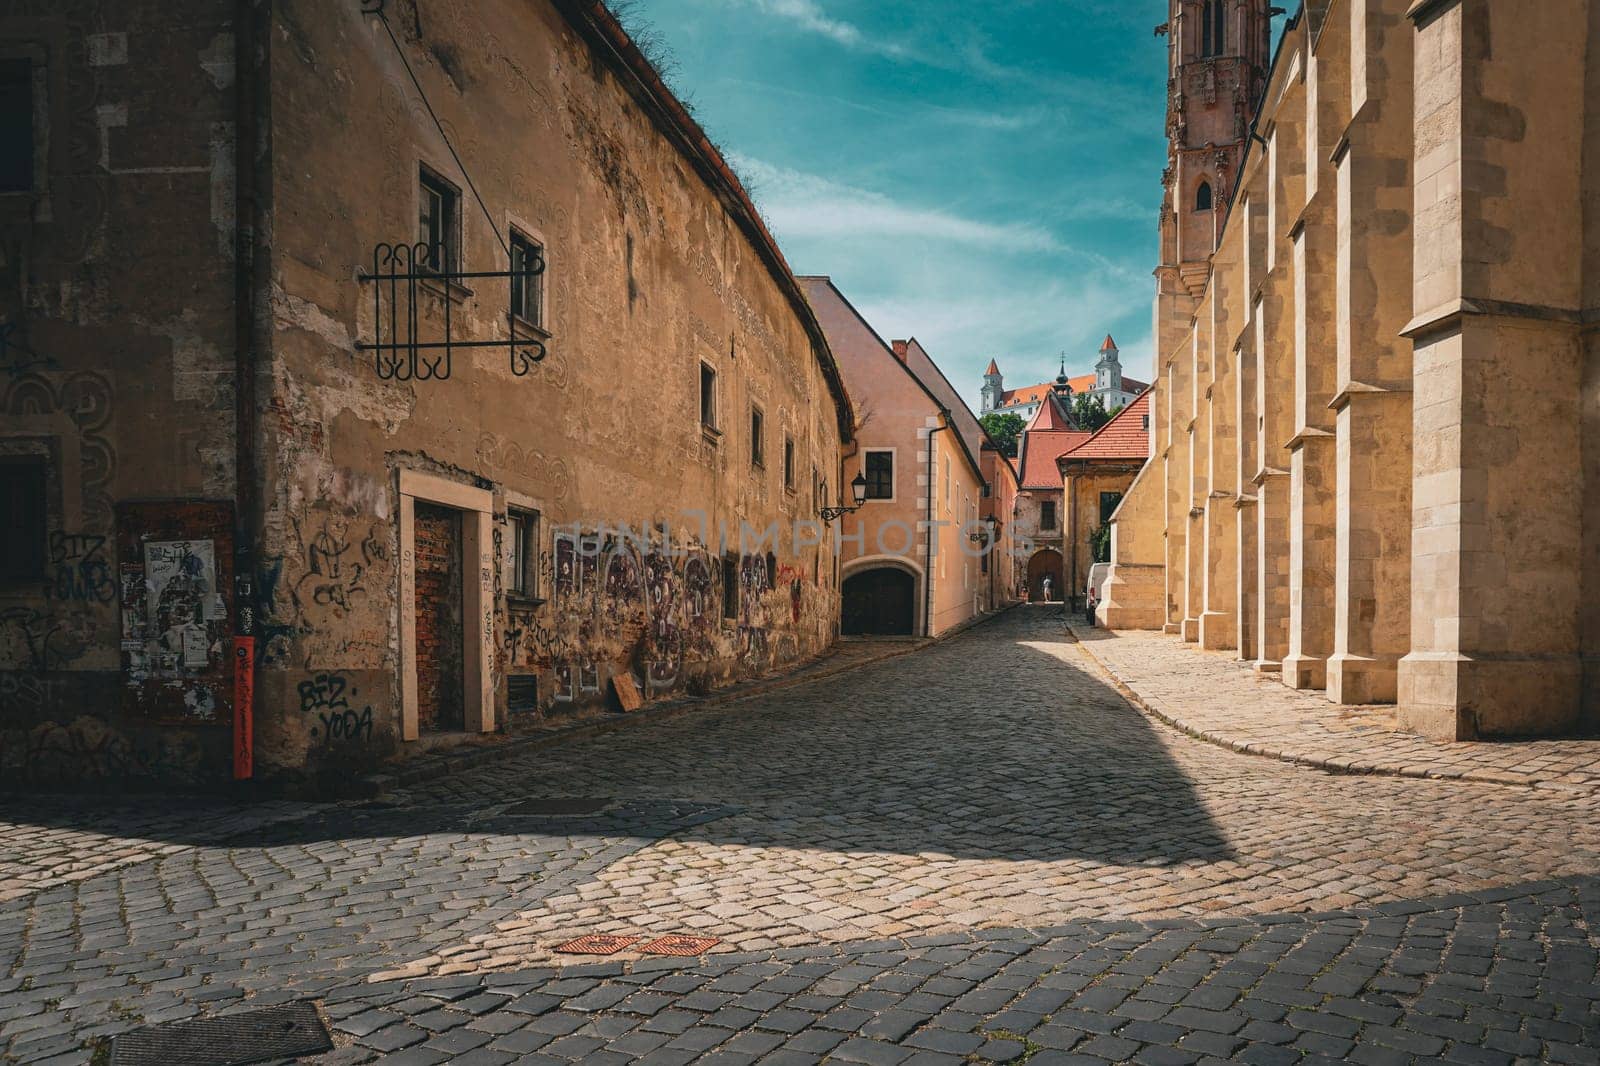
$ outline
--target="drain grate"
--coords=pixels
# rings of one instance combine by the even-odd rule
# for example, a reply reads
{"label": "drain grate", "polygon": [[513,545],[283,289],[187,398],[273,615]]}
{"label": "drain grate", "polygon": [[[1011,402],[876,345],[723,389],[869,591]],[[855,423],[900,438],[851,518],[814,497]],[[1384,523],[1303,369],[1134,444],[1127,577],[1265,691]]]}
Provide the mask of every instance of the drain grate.
{"label": "drain grate", "polygon": [[673,935],[659,938],[642,945],[638,950],[645,954],[688,957],[703,955],[711,948],[720,942],[720,938]]}
{"label": "drain grate", "polygon": [[554,948],[555,952],[565,954],[609,955],[614,954],[639,942],[643,937],[639,936],[587,935],[567,942]]}
{"label": "drain grate", "polygon": [[613,801],[611,797],[555,797],[528,800],[505,809],[504,814],[515,816],[573,816],[595,814],[605,810]]}
{"label": "drain grate", "polygon": [[302,1001],[228,1015],[146,1027],[115,1036],[111,1048],[111,1066],[238,1066],[267,1060],[289,1058],[332,1050],[333,1044],[322,1020],[312,1001]]}

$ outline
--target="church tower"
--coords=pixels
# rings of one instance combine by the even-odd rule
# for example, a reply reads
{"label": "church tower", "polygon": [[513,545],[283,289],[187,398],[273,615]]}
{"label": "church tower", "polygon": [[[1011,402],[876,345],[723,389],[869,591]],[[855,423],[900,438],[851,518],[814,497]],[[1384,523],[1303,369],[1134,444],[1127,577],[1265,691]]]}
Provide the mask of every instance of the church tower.
{"label": "church tower", "polygon": [[1096,392],[1122,392],[1122,374],[1118,349],[1109,333],[1100,349],[1099,359],[1096,365]]}
{"label": "church tower", "polygon": [[1232,197],[1271,64],[1271,19],[1278,12],[1268,0],[1169,0],[1169,22],[1156,31],[1167,36],[1169,52],[1167,132],[1169,141],[1168,167],[1162,179],[1166,192],[1161,218],[1161,292],[1184,293],[1197,299],[1202,291],[1227,207]]}
{"label": "church tower", "polygon": [[982,390],[981,413],[987,413],[993,411],[999,406],[1004,391],[1002,375],[995,360],[992,358],[984,377],[984,386]]}

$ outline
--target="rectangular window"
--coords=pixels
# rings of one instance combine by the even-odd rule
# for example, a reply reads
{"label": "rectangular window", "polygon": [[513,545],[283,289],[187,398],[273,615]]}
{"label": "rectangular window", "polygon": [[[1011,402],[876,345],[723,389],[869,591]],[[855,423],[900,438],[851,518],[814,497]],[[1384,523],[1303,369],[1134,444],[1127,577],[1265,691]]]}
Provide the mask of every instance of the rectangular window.
{"label": "rectangular window", "polygon": [[428,249],[426,261],[418,264],[436,272],[447,273],[456,271],[459,260],[459,192],[450,184],[424,167],[419,178],[419,220],[418,241]]}
{"label": "rectangular window", "polygon": [[739,611],[740,593],[740,582],[738,557],[731,553],[724,556],[722,564],[723,586],[723,619],[728,620],[737,620]]}
{"label": "rectangular window", "polygon": [[1146,414],[1141,417],[1142,430],[1148,431],[1150,427],[1149,423],[1150,421],[1150,416]]}
{"label": "rectangular window", "polygon": [[33,82],[32,62],[26,58],[0,58],[0,192],[26,192],[32,190],[34,173]]}
{"label": "rectangular window", "polygon": [[866,500],[894,500],[894,452],[881,450],[876,451],[868,450],[864,456],[864,475],[867,481],[866,492]]}
{"label": "rectangular window", "polygon": [[1053,530],[1057,528],[1057,507],[1054,501],[1043,501],[1041,507],[1040,529],[1045,530]]}
{"label": "rectangular window", "polygon": [[46,462],[40,457],[0,458],[0,514],[7,516],[0,524],[0,581],[11,582],[41,579],[45,576],[46,554]]}
{"label": "rectangular window", "polygon": [[795,491],[795,483],[796,453],[794,440],[786,435],[784,445],[783,481],[785,489],[791,492]]}
{"label": "rectangular window", "polygon": [[512,272],[510,306],[511,313],[524,322],[538,328],[544,328],[543,300],[545,259],[542,246],[520,232],[512,230],[510,241],[511,265]]}
{"label": "rectangular window", "polygon": [[508,520],[511,548],[510,570],[507,583],[508,596],[523,599],[536,599],[538,594],[539,522],[539,512],[519,509],[508,509]]}
{"label": "rectangular window", "polygon": [[759,407],[752,406],[750,422],[751,430],[750,453],[752,466],[758,468],[764,467],[764,420],[763,413]]}
{"label": "rectangular window", "polygon": [[702,426],[709,429],[715,429],[717,424],[716,413],[716,372],[709,364],[702,363],[700,373],[700,418]]}

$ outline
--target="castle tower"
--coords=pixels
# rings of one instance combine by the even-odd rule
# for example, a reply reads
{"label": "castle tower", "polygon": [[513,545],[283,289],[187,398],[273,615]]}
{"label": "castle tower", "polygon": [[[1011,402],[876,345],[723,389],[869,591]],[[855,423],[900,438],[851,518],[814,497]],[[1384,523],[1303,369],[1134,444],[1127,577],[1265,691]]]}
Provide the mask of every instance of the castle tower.
{"label": "castle tower", "polygon": [[1119,358],[1119,351],[1112,337],[1108,334],[1100,350],[1100,357],[1096,365],[1096,390],[1102,392],[1120,392],[1122,388],[1122,371]]}
{"label": "castle tower", "polygon": [[1162,292],[1184,292],[1199,297],[1246,149],[1271,63],[1271,0],[1169,0],[1169,23],[1157,30],[1168,37],[1169,63],[1167,132],[1169,140],[1168,166],[1162,180],[1167,192],[1161,218],[1161,267]]}
{"label": "castle tower", "polygon": [[995,360],[992,358],[984,377],[984,386],[982,390],[981,413],[993,412],[999,405],[1004,391],[1002,375]]}

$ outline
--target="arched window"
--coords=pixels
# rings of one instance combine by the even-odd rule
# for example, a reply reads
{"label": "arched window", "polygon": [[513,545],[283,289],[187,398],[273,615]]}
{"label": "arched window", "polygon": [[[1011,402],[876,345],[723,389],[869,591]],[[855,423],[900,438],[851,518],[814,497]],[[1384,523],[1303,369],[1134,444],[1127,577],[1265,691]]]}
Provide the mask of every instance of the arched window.
{"label": "arched window", "polygon": [[1214,197],[1212,187],[1209,182],[1203,180],[1198,189],[1196,195],[1195,207],[1196,211],[1212,211],[1214,204]]}
{"label": "arched window", "polygon": [[1202,57],[1212,57],[1222,55],[1226,49],[1226,0],[1205,0],[1201,13],[1202,29]]}

